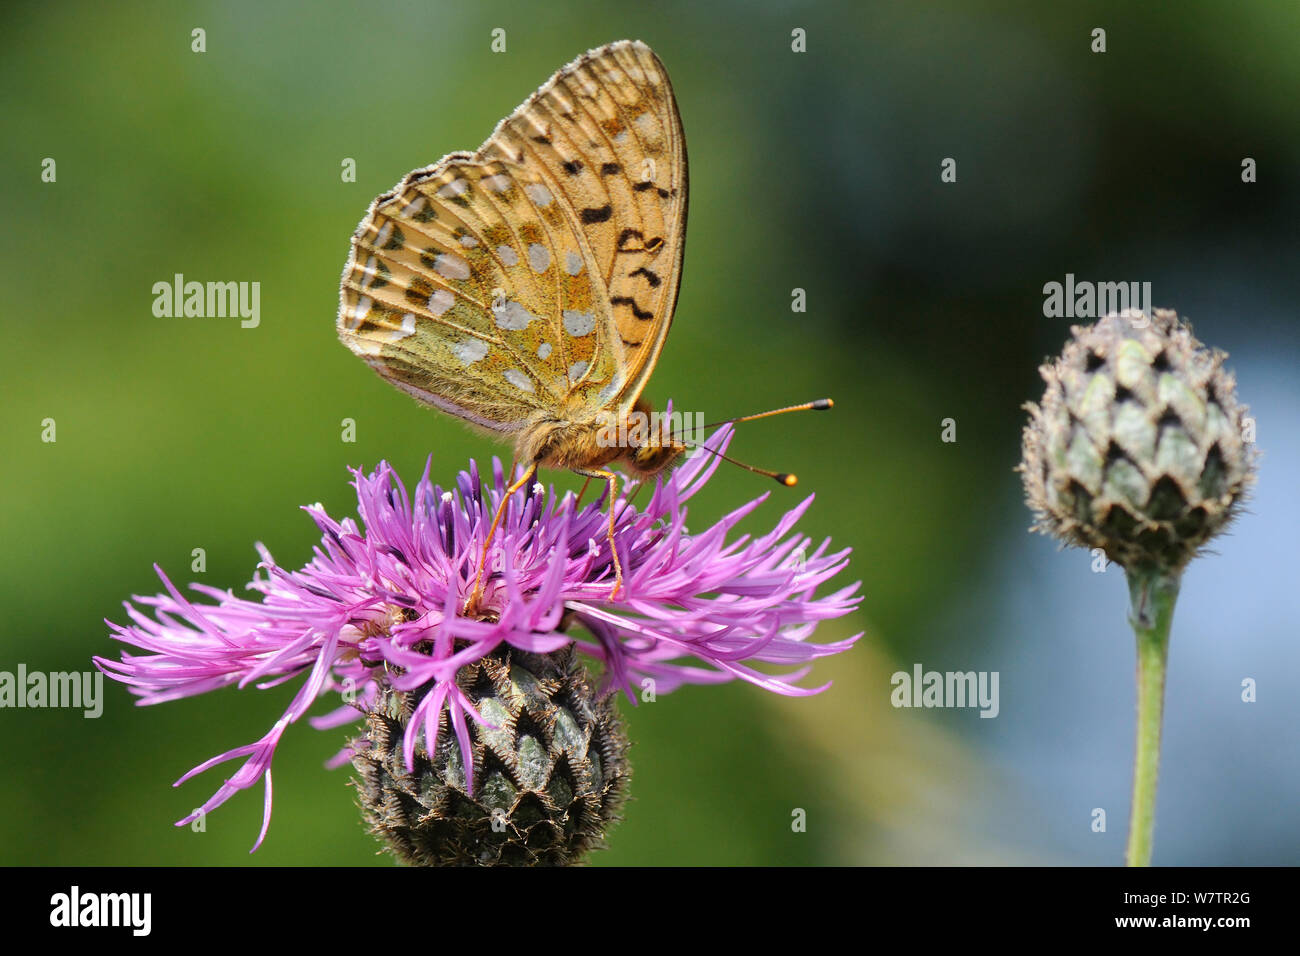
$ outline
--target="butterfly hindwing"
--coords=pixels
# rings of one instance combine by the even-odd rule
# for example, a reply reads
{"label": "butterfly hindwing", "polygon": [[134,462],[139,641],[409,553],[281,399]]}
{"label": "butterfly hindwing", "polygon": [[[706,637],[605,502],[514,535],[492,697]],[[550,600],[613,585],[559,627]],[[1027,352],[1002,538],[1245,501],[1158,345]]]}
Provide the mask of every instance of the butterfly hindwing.
{"label": "butterfly hindwing", "polygon": [[[609,310],[601,289],[582,268],[572,228],[544,186],[523,168],[460,154],[408,176],[401,187],[377,200],[353,240],[353,257],[345,274],[339,329],[344,341],[393,383],[424,400],[487,427],[514,431],[534,409],[554,407],[593,365],[599,337],[596,317]],[[602,373],[611,380],[618,367],[607,349]]]}
{"label": "butterfly hindwing", "polygon": [[685,156],[680,127],[665,71],[647,47],[624,41],[590,53],[563,69],[506,120],[477,153],[452,153],[431,167],[411,173],[393,190],[376,199],[356,232],[343,280],[338,330],[343,341],[392,383],[431,404],[492,430],[517,431],[537,409],[629,407],[640,392],[666,335],[676,294],[685,221]]}

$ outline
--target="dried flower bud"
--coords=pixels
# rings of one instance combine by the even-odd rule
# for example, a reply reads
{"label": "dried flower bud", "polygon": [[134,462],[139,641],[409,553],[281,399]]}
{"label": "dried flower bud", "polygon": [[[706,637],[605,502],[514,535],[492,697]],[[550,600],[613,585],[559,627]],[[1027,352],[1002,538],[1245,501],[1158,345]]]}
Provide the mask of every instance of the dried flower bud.
{"label": "dried flower bud", "polygon": [[628,779],[627,742],[611,695],[597,700],[571,647],[544,656],[505,649],[461,668],[456,682],[477,711],[497,729],[466,722],[474,761],[472,792],[468,792],[460,747],[444,709],[434,759],[421,747],[414,751],[414,771],[408,770],[402,741],[421,694],[384,688],[367,715],[367,731],[352,744],[362,812],[371,829],[401,861],[417,865],[561,865],[580,861],[586,851],[601,846],[604,829],[618,818]]}
{"label": "dried flower bud", "polygon": [[1024,431],[1022,473],[1028,504],[1038,518],[1033,530],[1052,534],[1069,544],[1104,550],[1109,559],[1129,569],[1139,566],[1178,571],[1232,519],[1254,477],[1254,450],[1243,438],[1246,408],[1237,401],[1234,377],[1222,367],[1227,354],[1204,347],[1172,310],[1155,310],[1150,319],[1140,313],[1111,314],[1089,327],[1076,326],[1060,357],[1039,369],[1047,385],[1041,405],[1027,404],[1030,420]]}

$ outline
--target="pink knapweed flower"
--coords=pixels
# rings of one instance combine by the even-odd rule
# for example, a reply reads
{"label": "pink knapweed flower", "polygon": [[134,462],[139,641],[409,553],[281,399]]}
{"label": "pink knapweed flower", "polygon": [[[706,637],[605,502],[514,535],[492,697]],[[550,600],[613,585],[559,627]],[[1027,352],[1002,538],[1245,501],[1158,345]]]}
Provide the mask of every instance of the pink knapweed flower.
{"label": "pink knapweed flower", "polygon": [[[371,475],[354,470],[359,519],[334,520],[319,504],[305,507],[324,535],[311,560],[296,572],[281,568],[263,546],[251,600],[199,583],[190,587],[211,603],[191,601],[156,567],[166,592],[125,603],[130,625],[108,622],[116,639],[144,653],[124,651],[119,660],[94,658],[105,674],[129,686],[141,704],[156,704],[232,685],[268,688],[306,675],[287,710],[263,738],[209,759],[181,777],[176,786],[226,760],[245,761],[183,825],[261,780],[265,783],[265,811],[255,850],[268,830],[272,801],[271,761],[280,737],[320,698],[341,694],[344,705],[310,722],[321,729],[356,721],[382,691],[427,690],[407,725],[402,746],[409,767],[421,738],[432,755],[444,710],[464,757],[469,790],[474,789],[469,720],[488,725],[455,679],[459,670],[507,646],[525,653],[548,654],[571,644],[601,663],[607,688],[622,688],[631,700],[648,679],[659,694],[687,683],[716,683],[738,678],[783,695],[810,695],[825,689],[798,686],[813,660],[846,650],[858,637],[822,644],[809,641],[818,622],[850,613],[858,602],[856,582],[816,597],[815,591],[847,566],[848,550],[830,552],[829,540],[816,547],[794,530],[812,495],[783,515],[771,531],[759,537],[727,535],[768,496],[748,502],[703,531],[687,533],[685,503],[712,475],[732,433],[724,427],[668,477],[657,482],[649,501],[640,510],[622,497],[613,505],[624,580],[616,601],[610,601],[613,573],[603,501],[580,506],[572,492],[560,497],[538,484],[515,493],[488,551],[483,599],[475,617],[463,616],[492,517],[507,484],[499,461],[485,487],[473,462],[449,491],[430,483],[428,465],[412,497],[390,466],[382,462]],[[757,662],[786,668],[775,675],[755,668]],[[343,764],[352,754],[346,749],[331,764]]]}

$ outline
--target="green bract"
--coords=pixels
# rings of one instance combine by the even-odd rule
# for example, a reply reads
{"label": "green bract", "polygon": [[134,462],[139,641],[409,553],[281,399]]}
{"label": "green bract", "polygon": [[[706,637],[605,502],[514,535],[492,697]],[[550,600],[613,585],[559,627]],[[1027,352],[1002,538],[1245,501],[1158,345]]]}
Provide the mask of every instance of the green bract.
{"label": "green bract", "polygon": [[1103,549],[1109,559],[1125,567],[1180,569],[1235,515],[1254,476],[1253,427],[1237,398],[1234,377],[1222,367],[1227,354],[1204,347],[1172,310],[1156,309],[1150,317],[1134,312],[1108,315],[1089,328],[1076,326],[1060,357],[1039,369],[1047,385],[1041,405],[1027,404],[1031,419],[1025,429],[1022,471],[1028,502],[1038,519],[1033,529],[1059,537],[1068,544]]}

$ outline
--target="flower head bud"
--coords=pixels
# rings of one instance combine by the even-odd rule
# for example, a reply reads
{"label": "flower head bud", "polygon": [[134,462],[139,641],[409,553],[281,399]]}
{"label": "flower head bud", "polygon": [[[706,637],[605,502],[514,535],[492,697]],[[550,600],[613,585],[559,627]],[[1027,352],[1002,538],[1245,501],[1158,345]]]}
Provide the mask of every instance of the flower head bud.
{"label": "flower head bud", "polygon": [[447,710],[441,711],[433,759],[422,746],[414,750],[411,770],[403,747],[408,725],[424,694],[383,688],[370,705],[365,730],[352,744],[361,810],[371,830],[400,860],[413,865],[561,865],[580,861],[587,851],[602,845],[605,829],[618,818],[628,779],[627,744],[611,694],[597,699],[571,646],[546,655],[504,649],[461,668],[455,683],[473,708],[491,727],[471,721],[465,723],[474,765],[468,780]]}
{"label": "flower head bud", "polygon": [[1246,408],[1237,401],[1234,377],[1222,367],[1227,354],[1204,347],[1172,310],[1156,310],[1150,318],[1138,313],[1111,314],[1089,327],[1076,326],[1060,357],[1039,369],[1047,385],[1041,405],[1028,404],[1030,419],[1024,430],[1022,473],[1028,504],[1038,519],[1033,529],[1056,536],[1068,544],[1103,549],[1109,559],[1128,569],[1142,566],[1178,571],[1234,517],[1254,476],[1254,453],[1244,437]]}

